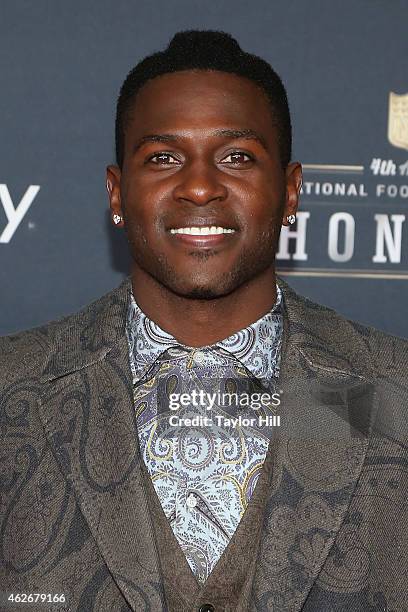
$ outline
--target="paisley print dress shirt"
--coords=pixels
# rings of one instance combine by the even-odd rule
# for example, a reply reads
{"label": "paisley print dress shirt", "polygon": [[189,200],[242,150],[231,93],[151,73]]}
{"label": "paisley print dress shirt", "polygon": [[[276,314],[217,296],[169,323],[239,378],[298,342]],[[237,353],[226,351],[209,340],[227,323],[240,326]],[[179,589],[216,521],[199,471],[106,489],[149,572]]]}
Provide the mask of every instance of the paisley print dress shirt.
{"label": "paisley print dress shirt", "polygon": [[[193,572],[202,584],[207,579],[239,524],[257,482],[267,451],[273,428],[266,417],[276,414],[273,408],[236,405],[220,406],[220,390],[229,391],[238,390],[233,381],[241,380],[245,384],[255,380],[259,389],[272,395],[277,389],[283,326],[283,305],[281,291],[277,285],[277,300],[272,309],[261,318],[244,329],[215,344],[198,348],[183,345],[146,316],[131,295],[127,324],[130,364],[133,376],[134,401],[140,450],[164,512]],[[210,411],[208,402],[194,402],[169,409],[170,392],[188,393],[190,398],[199,399],[200,389],[203,394],[212,391],[213,403]]]}

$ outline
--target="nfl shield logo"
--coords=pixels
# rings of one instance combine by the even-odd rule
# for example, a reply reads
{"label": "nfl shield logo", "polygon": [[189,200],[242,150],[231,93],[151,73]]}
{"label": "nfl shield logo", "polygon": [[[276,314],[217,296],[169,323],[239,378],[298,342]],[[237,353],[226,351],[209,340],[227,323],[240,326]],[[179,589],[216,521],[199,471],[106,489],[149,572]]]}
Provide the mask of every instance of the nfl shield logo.
{"label": "nfl shield logo", "polygon": [[390,92],[389,97],[388,131],[388,140],[393,146],[405,149],[408,149],[408,94],[400,95]]}

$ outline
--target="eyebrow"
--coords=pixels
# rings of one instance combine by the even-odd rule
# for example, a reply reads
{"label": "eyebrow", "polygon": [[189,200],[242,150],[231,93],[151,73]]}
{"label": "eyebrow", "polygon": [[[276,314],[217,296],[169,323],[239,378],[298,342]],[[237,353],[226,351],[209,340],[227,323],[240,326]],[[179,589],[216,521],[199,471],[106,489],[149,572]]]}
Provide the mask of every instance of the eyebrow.
{"label": "eyebrow", "polygon": [[[254,140],[260,144],[268,152],[268,147],[266,141],[262,136],[252,129],[221,129],[213,132],[212,134],[219,137],[234,139],[239,139]],[[134,154],[145,144],[155,142],[159,143],[178,142],[183,139],[179,135],[164,133],[162,134],[149,134],[142,137],[137,141],[134,147]]]}

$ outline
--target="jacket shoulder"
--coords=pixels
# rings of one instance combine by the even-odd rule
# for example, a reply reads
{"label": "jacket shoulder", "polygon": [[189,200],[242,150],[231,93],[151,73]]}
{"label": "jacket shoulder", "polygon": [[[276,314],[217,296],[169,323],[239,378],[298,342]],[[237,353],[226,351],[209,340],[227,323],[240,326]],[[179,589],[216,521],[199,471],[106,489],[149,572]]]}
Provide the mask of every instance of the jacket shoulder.
{"label": "jacket shoulder", "polygon": [[331,330],[338,342],[351,343],[358,343],[366,349],[373,369],[379,378],[383,377],[407,379],[408,375],[408,339],[384,332],[371,326],[365,325],[350,319],[330,308],[303,298],[308,304],[309,308],[321,325]]}
{"label": "jacket shoulder", "polygon": [[408,339],[383,332],[375,328],[369,326],[365,326],[349,320],[350,323],[361,336],[366,343],[375,362],[377,367],[378,376],[391,376],[400,377],[406,381],[408,374]]}
{"label": "jacket shoulder", "polygon": [[286,282],[279,278],[279,283],[283,289],[292,330],[296,333],[302,333],[309,350],[315,349],[332,357],[337,356],[343,359],[345,367],[356,368],[358,364],[362,365],[364,370],[377,378],[385,376],[394,379],[408,376],[408,340],[379,330],[352,320],[333,309],[319,303],[315,302],[304,296],[296,293]]}
{"label": "jacket shoulder", "polygon": [[54,339],[58,336],[59,331],[63,329],[69,322],[73,315],[66,316],[29,329],[20,331],[12,334],[0,337],[0,385],[14,382],[20,379],[29,378],[36,378],[41,372]]}
{"label": "jacket shoulder", "polygon": [[119,287],[87,304],[77,311],[35,327],[12,334],[0,337],[0,386],[26,378],[34,379],[42,374],[46,362],[51,352],[56,350],[69,351],[74,347],[77,351],[85,350],[85,342],[82,347],[82,336],[85,330],[103,327],[111,321],[103,315],[112,310],[122,289],[127,287],[125,280]]}

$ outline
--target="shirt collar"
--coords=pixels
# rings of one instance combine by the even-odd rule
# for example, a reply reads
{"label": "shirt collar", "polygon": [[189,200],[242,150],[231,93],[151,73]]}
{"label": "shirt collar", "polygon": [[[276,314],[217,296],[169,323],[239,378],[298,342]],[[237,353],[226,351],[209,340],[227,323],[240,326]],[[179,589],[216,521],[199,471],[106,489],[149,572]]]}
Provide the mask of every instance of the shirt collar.
{"label": "shirt collar", "polygon": [[174,337],[148,318],[138,305],[132,292],[129,306],[126,329],[128,338],[130,359],[134,382],[140,378],[161,354],[171,347],[181,347],[190,351],[205,350],[211,350],[216,351],[218,347],[231,354],[237,359],[257,378],[270,378],[279,376],[280,349],[283,326],[283,303],[281,289],[276,284],[277,299],[270,311],[249,326],[214,344],[203,347],[189,347],[177,341]]}

